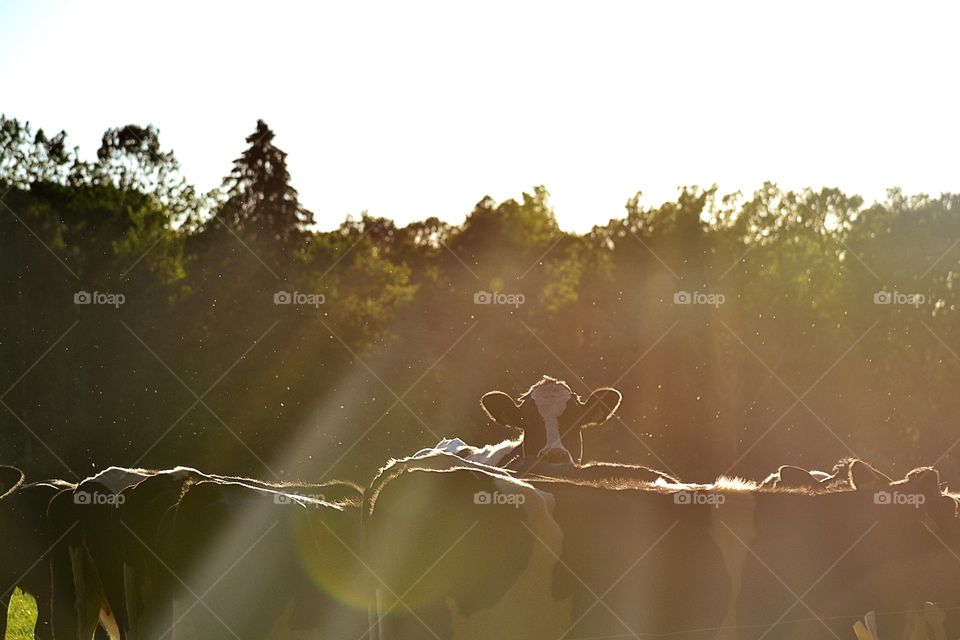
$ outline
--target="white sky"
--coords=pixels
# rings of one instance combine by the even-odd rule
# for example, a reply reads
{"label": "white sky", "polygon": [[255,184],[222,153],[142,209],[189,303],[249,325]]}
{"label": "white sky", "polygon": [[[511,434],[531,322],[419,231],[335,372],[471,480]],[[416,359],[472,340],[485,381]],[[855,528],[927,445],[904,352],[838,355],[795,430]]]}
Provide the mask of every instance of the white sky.
{"label": "white sky", "polygon": [[294,185],[325,229],[365,209],[403,223],[435,215],[458,224],[484,194],[502,201],[542,183],[548,187],[562,228],[578,232],[622,214],[625,200],[640,189],[649,205],[674,197],[677,185],[717,183],[722,191],[753,190],[768,178],[786,187],[835,186],[878,199],[896,184],[911,192],[960,191],[958,3],[843,3],[598,2],[574,6],[557,2],[260,2],[52,2],[5,0],[0,5],[0,110],[53,132],[64,128],[88,156],[94,154],[104,129],[131,122],[158,124],[165,146],[174,148],[189,178],[203,190],[217,185],[261,117],[277,132],[276,144],[287,151]]}

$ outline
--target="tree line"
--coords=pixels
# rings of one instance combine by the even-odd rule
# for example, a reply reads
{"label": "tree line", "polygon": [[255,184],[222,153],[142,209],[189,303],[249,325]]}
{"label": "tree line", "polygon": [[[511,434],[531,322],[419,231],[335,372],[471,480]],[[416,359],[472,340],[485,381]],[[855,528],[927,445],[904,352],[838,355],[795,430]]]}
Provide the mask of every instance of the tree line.
{"label": "tree line", "polygon": [[620,388],[625,398],[617,419],[583,433],[587,456],[664,467],[683,477],[701,481],[721,473],[758,476],[785,462],[823,469],[845,455],[864,457],[892,471],[935,462],[951,478],[957,458],[960,350],[956,284],[960,254],[960,194],[909,195],[892,188],[883,202],[869,204],[838,189],[788,191],[768,182],[752,194],[721,194],[717,188],[684,187],[674,201],[648,207],[635,194],[621,213],[579,236],[559,229],[544,186],[506,202],[483,197],[457,226],[432,217],[403,226],[366,213],[321,232],[291,183],[285,156],[260,120],[218,190],[202,194],[189,183],[155,127],[130,125],[106,131],[94,161],[84,161],[63,132],[51,136],[15,118],[0,119],[0,435],[4,459],[38,476],[73,478],[108,465],[167,467],[182,463],[215,472],[285,478],[365,480],[391,456],[403,456],[451,435],[479,445],[513,435],[485,420],[479,395],[497,387],[517,396],[544,373],[564,379],[581,395],[606,384]]}

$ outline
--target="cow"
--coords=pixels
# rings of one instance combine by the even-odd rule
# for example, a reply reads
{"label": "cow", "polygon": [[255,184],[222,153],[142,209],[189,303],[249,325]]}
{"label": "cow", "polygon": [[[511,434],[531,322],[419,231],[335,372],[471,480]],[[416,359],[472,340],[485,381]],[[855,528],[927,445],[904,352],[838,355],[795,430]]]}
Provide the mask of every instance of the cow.
{"label": "cow", "polygon": [[815,470],[809,470],[793,465],[782,465],[777,470],[766,477],[759,485],[765,488],[804,488],[816,491],[850,490],[854,488],[850,475],[851,465],[858,461],[852,458],[843,458],[835,464],[830,472]]}
{"label": "cow", "polygon": [[520,441],[508,439],[494,444],[489,444],[479,447],[468,444],[459,438],[443,438],[435,446],[422,449],[413,454],[410,458],[420,458],[440,453],[445,453],[455,455],[469,461],[485,465],[496,466],[511,461],[516,455],[516,451],[521,445]]}
{"label": "cow", "polygon": [[[469,445],[460,438],[445,438],[433,446],[419,450],[407,459],[420,459],[443,454],[455,455],[471,463],[498,468],[510,473],[517,472],[521,478],[529,476],[568,477],[602,484],[621,481],[655,482],[658,478],[675,483],[680,481],[668,473],[640,465],[606,462],[583,463],[580,429],[603,423],[613,416],[621,401],[621,395],[615,388],[596,389],[585,403],[573,393],[565,382],[548,376],[544,376],[516,400],[501,391],[491,391],[481,397],[481,406],[488,418],[519,433],[516,438],[482,446]],[[570,450],[577,452],[576,460]]]}
{"label": "cow", "polygon": [[[675,483],[681,482],[668,473],[645,466],[620,463],[600,462],[572,465],[565,462],[549,462],[541,460],[529,465],[510,464],[504,467],[495,466],[500,458],[496,456],[490,457],[492,451],[503,451],[502,444],[479,447],[468,445],[458,438],[441,440],[436,446],[419,450],[407,459],[421,459],[444,454],[454,455],[480,468],[489,467],[496,471],[520,478],[535,477],[571,478],[598,484],[609,485],[624,482],[654,482],[660,479]],[[521,470],[515,470],[513,466],[520,466]],[[510,443],[513,447],[517,443]]]}
{"label": "cow", "polygon": [[[945,560],[952,553],[916,524],[924,522],[940,533],[948,546],[956,541],[955,499],[942,495],[935,470],[917,470],[896,482],[860,461],[848,461],[852,479],[847,487],[770,486],[726,477],[706,485],[624,478],[596,479],[515,474],[503,469],[483,468],[443,452],[394,462],[384,469],[368,491],[366,508],[370,564],[380,579],[377,626],[384,638],[436,636],[443,640],[475,637],[494,627],[499,635],[536,638],[695,635],[702,638],[843,637],[866,610],[907,612],[932,599],[948,610],[955,605],[957,570]],[[467,497],[469,495],[521,495],[547,507],[533,537],[522,510],[485,511]],[[888,512],[880,491],[926,496],[926,511],[903,513],[895,501]],[[558,629],[537,627],[516,612],[534,610]],[[856,547],[865,534],[877,535],[873,544]],[[537,550],[556,561],[532,562]],[[397,544],[408,552],[398,558]],[[533,585],[549,585],[548,593]]]}
{"label": "cow", "polygon": [[63,541],[50,538],[47,523],[47,507],[50,500],[60,492],[71,490],[75,486],[60,480],[53,480],[25,483],[21,473],[21,479],[9,486],[0,499],[0,593],[0,638],[5,638],[9,603],[15,587],[34,597],[37,607],[37,618],[34,634],[37,639],[47,639],[52,637],[50,608],[52,596],[50,557],[56,546]]}
{"label": "cow", "polygon": [[51,566],[54,584],[53,603],[53,624],[55,637],[59,640],[86,640],[95,634],[100,624],[114,638],[121,638],[121,630],[128,626],[124,609],[123,564],[119,561],[119,551],[122,546],[122,528],[119,517],[124,491],[156,473],[152,470],[109,467],[77,484],[72,490],[59,493],[51,501],[47,510],[52,537],[64,540],[53,553]]}
{"label": "cow", "polygon": [[169,538],[173,511],[189,484],[209,478],[204,473],[188,467],[178,467],[154,472],[148,477],[122,491],[118,514],[120,543],[113,558],[101,560],[121,564],[123,602],[114,604],[114,608],[124,607],[120,632],[125,639],[159,638],[157,631],[168,629],[172,621],[172,611],[169,605],[175,578],[170,572],[171,552]]}
{"label": "cow", "polygon": [[[501,391],[491,391],[481,397],[481,406],[488,418],[519,433],[516,438],[478,447],[466,443],[459,438],[445,438],[432,447],[421,449],[408,458],[415,459],[444,454],[454,455],[470,462],[519,473],[519,477],[533,476],[568,477],[600,483],[615,481],[654,482],[659,478],[672,482],[680,482],[675,477],[662,471],[639,465],[605,462],[584,463],[580,429],[603,423],[613,416],[621,401],[621,395],[615,388],[596,389],[585,403],[575,395],[565,382],[548,376],[544,376],[516,400]],[[570,450],[577,452],[576,460]]]}
{"label": "cow", "polygon": [[582,429],[604,423],[616,413],[622,398],[620,392],[612,388],[595,389],[584,402],[564,381],[545,375],[516,399],[501,391],[491,391],[481,397],[481,407],[492,421],[519,432],[515,444],[515,453],[520,457],[502,466],[520,469],[535,469],[538,462],[573,465],[583,463]]}
{"label": "cow", "polygon": [[[70,528],[63,562],[58,564],[58,572],[63,574],[59,604],[59,633],[67,637],[86,637],[99,620],[112,636],[132,639],[157,638],[172,626],[172,597],[179,578],[170,570],[173,563],[173,516],[182,497],[192,485],[201,482],[233,482],[256,488],[274,488],[281,485],[252,479],[208,474],[184,466],[162,471],[112,467],[81,483],[69,498],[62,498],[55,508],[58,531],[65,532]],[[316,495],[323,490],[334,503],[350,502],[358,509],[360,490],[344,483],[284,485],[288,491],[307,490]]]}
{"label": "cow", "polygon": [[[570,602],[571,616],[562,638],[601,637],[685,637],[712,638],[737,637],[724,630],[735,622],[735,605],[739,583],[738,571],[745,553],[730,546],[722,517],[749,523],[755,486],[737,479],[721,478],[710,484],[677,483],[662,477],[651,482],[640,478],[622,478],[602,483],[569,476],[525,478],[528,483],[549,495],[554,502],[553,516],[562,535],[558,569],[549,578],[555,599]],[[725,516],[717,507],[723,504]]]}
{"label": "cow", "polygon": [[444,452],[390,462],[367,490],[364,512],[369,562],[378,579],[376,627],[382,639],[435,636],[443,640],[489,637],[492,628],[500,638],[629,637],[639,635],[691,634],[700,637],[733,637],[741,569],[747,553],[725,529],[715,505],[726,500],[730,518],[748,536],[758,485],[730,478],[707,485],[682,484],[671,478],[605,464],[584,468],[561,464],[557,475],[525,474],[477,464]]}
{"label": "cow", "polygon": [[179,501],[173,514],[170,570],[177,578],[173,599],[174,617],[170,629],[155,629],[148,637],[161,637],[172,631],[172,638],[250,637],[259,638],[310,636],[360,638],[367,630],[367,590],[361,559],[360,488],[348,483],[272,487],[268,484],[216,479],[191,483]]}
{"label": "cow", "polygon": [[[897,482],[860,460],[849,463],[851,486],[846,490],[821,493],[758,494],[753,538],[745,541],[751,551],[743,570],[742,594],[738,608],[738,623],[742,625],[741,638],[827,638],[848,635],[851,627],[866,611],[876,610],[882,637],[899,636],[910,622],[909,611],[919,611],[925,601],[935,602],[948,611],[960,605],[960,574],[957,557],[958,547],[956,499],[942,493],[936,469],[918,468]],[[950,637],[957,637],[957,620],[949,620]]]}
{"label": "cow", "polygon": [[173,600],[175,591],[180,584],[172,569],[176,561],[174,554],[174,520],[182,497],[198,482],[228,482],[274,491],[320,497],[332,504],[358,508],[363,491],[354,484],[335,481],[318,484],[269,483],[253,479],[204,473],[192,468],[179,467],[169,470],[161,471],[124,492],[125,497],[120,515],[125,531],[123,551],[125,603],[129,622],[126,637],[136,640],[143,638],[158,638],[173,627]]}
{"label": "cow", "polygon": [[[949,613],[960,604],[960,573],[958,569],[956,499],[942,493],[935,469],[917,469],[896,482],[865,463],[849,460],[850,482],[847,486],[772,486],[726,477],[710,484],[675,484],[664,480],[600,485],[572,478],[525,477],[526,482],[550,495],[555,502],[553,516],[563,535],[561,571],[553,577],[555,597],[572,599],[572,621],[568,637],[689,635],[704,638],[828,638],[849,636],[850,627],[869,609],[886,614],[884,637],[898,635],[912,620],[909,611],[920,611],[925,601],[935,602]],[[957,637],[955,621],[947,620],[948,637]]]}
{"label": "cow", "polygon": [[396,638],[480,639],[494,636],[506,640],[557,640],[570,622],[570,602],[555,600],[550,577],[558,570],[559,556],[564,541],[552,515],[553,502],[549,495],[497,468],[470,462],[449,453],[436,454],[391,461],[383,468],[367,490],[363,510],[367,560],[372,578],[375,604],[371,630],[381,640]]}

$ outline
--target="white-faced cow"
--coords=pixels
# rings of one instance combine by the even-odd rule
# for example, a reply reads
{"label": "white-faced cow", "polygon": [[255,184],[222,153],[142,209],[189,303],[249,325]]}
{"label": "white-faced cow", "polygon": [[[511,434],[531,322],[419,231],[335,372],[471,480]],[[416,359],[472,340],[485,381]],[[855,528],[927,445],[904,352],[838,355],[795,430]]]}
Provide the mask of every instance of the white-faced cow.
{"label": "white-faced cow", "polygon": [[544,377],[516,399],[501,391],[491,391],[482,397],[481,404],[488,417],[499,424],[519,431],[521,456],[509,466],[525,469],[533,467],[537,461],[558,464],[580,464],[583,458],[581,429],[604,423],[613,416],[620,404],[622,396],[616,389],[602,388],[594,390],[585,402],[563,381],[548,376]]}
{"label": "white-faced cow", "polygon": [[520,432],[516,438],[479,447],[470,445],[459,438],[445,438],[436,445],[416,452],[409,458],[418,459],[444,454],[451,454],[470,462],[520,474],[522,478],[534,475],[571,478],[603,484],[625,481],[636,482],[653,482],[659,478],[672,482],[679,481],[665,472],[638,465],[604,462],[581,463],[583,457],[580,431],[584,428],[605,422],[614,414],[622,396],[614,389],[598,389],[584,402],[562,381],[545,376],[516,400],[502,391],[492,391],[481,397],[481,406],[489,418],[506,427]]}

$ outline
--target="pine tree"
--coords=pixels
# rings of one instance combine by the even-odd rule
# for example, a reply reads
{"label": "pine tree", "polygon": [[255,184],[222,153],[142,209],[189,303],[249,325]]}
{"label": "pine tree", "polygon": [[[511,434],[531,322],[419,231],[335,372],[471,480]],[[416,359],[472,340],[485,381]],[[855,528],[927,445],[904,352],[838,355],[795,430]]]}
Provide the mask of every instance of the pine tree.
{"label": "pine tree", "polygon": [[313,214],[299,205],[297,191],[290,184],[290,177],[286,164],[286,153],[273,144],[274,133],[263,120],[258,120],[255,132],[245,138],[249,146],[240,157],[235,160],[232,173],[223,181],[228,200],[217,214],[239,231],[255,235],[257,239],[269,239],[288,244],[302,240],[305,233],[305,227],[313,222]]}

